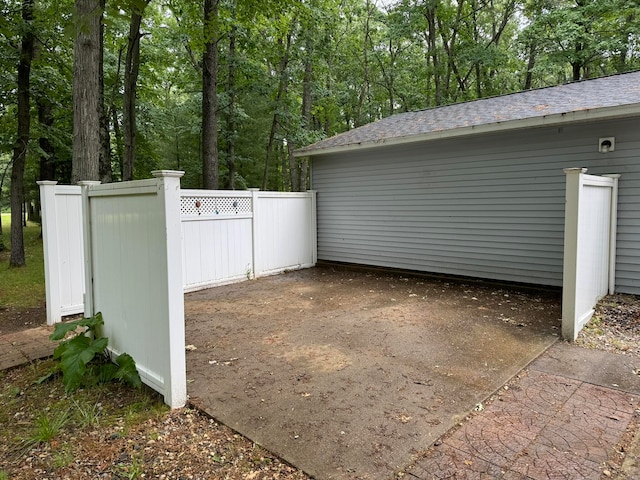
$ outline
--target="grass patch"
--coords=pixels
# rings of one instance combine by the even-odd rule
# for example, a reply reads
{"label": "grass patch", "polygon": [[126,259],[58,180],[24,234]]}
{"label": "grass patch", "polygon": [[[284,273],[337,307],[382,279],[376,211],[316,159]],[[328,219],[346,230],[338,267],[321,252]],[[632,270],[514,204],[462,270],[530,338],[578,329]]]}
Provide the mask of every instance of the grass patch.
{"label": "grass patch", "polygon": [[[30,222],[24,230],[25,255],[27,265],[23,268],[9,268],[10,251],[0,252],[0,307],[27,308],[35,308],[43,305],[45,300],[44,260],[42,239],[40,237],[40,225]],[[10,232],[11,227],[10,214],[2,213],[3,243],[10,250]]]}
{"label": "grass patch", "polygon": [[[168,407],[164,405],[160,396],[147,387],[136,389],[117,384],[101,385],[77,390],[72,393],[66,393],[60,375],[39,384],[38,379],[53,367],[52,359],[1,372],[0,401],[0,417],[3,427],[0,431],[0,463],[6,470],[0,470],[0,480],[3,473],[10,476],[18,471],[20,464],[28,458],[38,462],[56,478],[55,472],[65,470],[81,453],[83,447],[99,438],[115,439],[125,437],[129,430],[139,428],[152,419],[159,419],[168,412]],[[129,464],[120,465],[122,478],[138,478],[142,458],[133,459]]]}
{"label": "grass patch", "polygon": [[35,420],[35,424],[32,432],[26,440],[28,445],[37,445],[41,443],[48,443],[58,435],[63,429],[69,420],[69,412],[66,410],[59,410],[55,411],[47,411],[41,412]]}

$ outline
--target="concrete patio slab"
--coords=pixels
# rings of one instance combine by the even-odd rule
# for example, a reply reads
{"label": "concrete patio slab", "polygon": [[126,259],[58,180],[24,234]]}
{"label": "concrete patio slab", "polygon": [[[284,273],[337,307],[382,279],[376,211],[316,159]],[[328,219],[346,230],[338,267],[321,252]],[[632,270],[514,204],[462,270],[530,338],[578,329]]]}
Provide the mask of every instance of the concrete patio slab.
{"label": "concrete patio slab", "polygon": [[189,294],[186,299],[187,358],[189,390],[192,402],[209,414],[317,478],[389,478],[413,463],[418,455],[548,347],[556,341],[560,323],[560,309],[558,296],[521,292],[485,286],[372,273],[317,268]]}

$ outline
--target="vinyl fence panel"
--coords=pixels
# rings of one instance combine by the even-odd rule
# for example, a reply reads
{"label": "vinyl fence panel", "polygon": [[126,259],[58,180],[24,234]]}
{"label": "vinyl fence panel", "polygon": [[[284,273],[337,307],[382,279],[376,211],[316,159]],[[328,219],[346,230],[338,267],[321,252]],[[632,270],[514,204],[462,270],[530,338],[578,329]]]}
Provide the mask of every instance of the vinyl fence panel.
{"label": "vinyl fence panel", "polygon": [[256,210],[254,218],[254,227],[256,240],[254,250],[255,276],[261,276],[277,273],[287,270],[306,268],[315,265],[317,255],[315,221],[315,192],[300,193],[254,192],[254,203]]}
{"label": "vinyl fence panel", "polygon": [[84,280],[83,264],[84,260],[82,231],[81,190],[80,186],[62,186],[53,181],[39,181],[42,209],[42,224],[46,286],[47,324],[51,325],[61,321],[62,317],[83,312]]}
{"label": "vinyl fence panel", "polygon": [[183,190],[181,197],[183,270],[183,275],[185,292],[250,279],[253,275],[253,254],[252,199],[251,192],[236,192],[197,190]]}
{"label": "vinyl fence panel", "polygon": [[566,191],[564,253],[563,281],[562,332],[564,338],[572,341],[576,339],[579,332],[593,315],[595,306],[599,299],[609,293],[613,293],[615,286],[615,246],[617,214],[617,184],[619,175],[600,176],[586,175],[587,168],[573,168],[565,170],[567,180]]}
{"label": "vinyl fence panel", "polygon": [[[181,244],[178,248],[182,256],[182,269],[181,278],[185,292],[241,281],[290,270],[315,266],[317,256],[316,237],[316,193],[260,192],[256,191],[181,190],[179,199]],[[61,321],[62,316],[83,312],[84,283],[81,196],[80,186],[56,186],[54,182],[41,182],[43,211],[43,230],[45,237],[45,273],[47,289],[47,314],[49,324]],[[145,247],[154,248],[152,237],[139,238]],[[99,191],[110,191],[115,187],[104,185]],[[132,288],[127,279],[119,288]],[[149,211],[146,217],[151,218],[156,212]],[[109,255],[118,256],[118,251],[110,251]],[[129,208],[124,202],[121,208]]]}
{"label": "vinyl fence panel", "polygon": [[183,406],[186,401],[186,372],[184,332],[184,305],[180,224],[179,179],[183,172],[154,171],[155,179],[113,184],[85,186],[83,211],[86,254],[86,278],[91,279],[86,285],[85,315],[90,316],[101,311],[105,320],[104,333],[109,339],[109,347],[115,355],[126,352],[134,358],[143,382],[164,395],[165,402],[173,408]]}

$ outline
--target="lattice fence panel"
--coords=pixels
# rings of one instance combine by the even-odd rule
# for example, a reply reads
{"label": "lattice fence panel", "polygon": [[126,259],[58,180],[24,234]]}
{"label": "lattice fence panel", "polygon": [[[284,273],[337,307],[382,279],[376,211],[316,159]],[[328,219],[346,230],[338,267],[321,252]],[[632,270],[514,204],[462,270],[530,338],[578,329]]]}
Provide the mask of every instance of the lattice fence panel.
{"label": "lattice fence panel", "polygon": [[250,197],[219,197],[197,196],[183,196],[181,199],[181,213],[188,216],[197,215],[225,215],[248,214],[252,214],[252,202]]}

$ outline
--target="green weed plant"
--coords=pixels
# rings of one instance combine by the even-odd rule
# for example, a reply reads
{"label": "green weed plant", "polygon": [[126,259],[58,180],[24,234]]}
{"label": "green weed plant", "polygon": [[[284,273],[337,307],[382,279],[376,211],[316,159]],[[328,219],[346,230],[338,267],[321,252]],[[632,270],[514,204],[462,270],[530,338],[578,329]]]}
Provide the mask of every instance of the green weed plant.
{"label": "green weed plant", "polygon": [[[107,349],[109,339],[99,334],[100,327],[104,324],[102,313],[98,313],[92,317],[57,324],[54,331],[50,336],[51,341],[61,341],[54,353],[53,358],[60,361],[52,373],[62,372],[62,381],[68,394],[81,387],[107,383],[114,381],[120,381],[137,388],[141,387],[141,380],[133,359],[128,353],[123,353],[117,356],[114,363]],[[69,337],[70,332],[76,334]]]}

